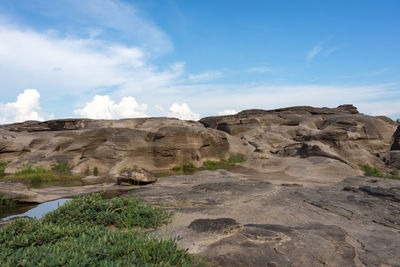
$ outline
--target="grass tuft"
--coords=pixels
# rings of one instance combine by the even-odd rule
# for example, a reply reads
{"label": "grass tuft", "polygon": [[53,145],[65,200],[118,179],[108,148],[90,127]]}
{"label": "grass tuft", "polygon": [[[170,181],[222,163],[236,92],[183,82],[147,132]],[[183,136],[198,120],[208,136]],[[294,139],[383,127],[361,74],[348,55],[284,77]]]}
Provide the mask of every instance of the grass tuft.
{"label": "grass tuft", "polygon": [[398,169],[394,169],[390,174],[384,172],[375,166],[371,166],[367,163],[363,165],[362,164],[361,168],[363,171],[365,176],[370,176],[382,178],[399,179],[400,179],[399,173]]}

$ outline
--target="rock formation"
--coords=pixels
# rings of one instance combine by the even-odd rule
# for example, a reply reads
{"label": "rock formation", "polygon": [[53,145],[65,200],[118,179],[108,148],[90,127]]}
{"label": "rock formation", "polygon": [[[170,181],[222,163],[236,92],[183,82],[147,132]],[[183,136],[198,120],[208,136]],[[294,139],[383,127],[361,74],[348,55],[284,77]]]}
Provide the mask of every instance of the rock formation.
{"label": "rock formation", "polygon": [[135,165],[151,170],[164,170],[173,168],[175,165],[190,162],[200,166],[203,160],[217,160],[225,157],[248,154],[253,148],[246,142],[221,131],[205,128],[201,123],[168,118],[147,118],[143,119],[107,120],[70,119],[41,122],[26,122],[0,126],[0,161],[11,161],[5,172],[11,173],[19,169],[21,165],[29,161],[36,165],[48,167],[52,164],[63,161],[68,163],[72,168],[72,173],[81,174],[88,168],[98,167],[99,172],[110,175],[116,175],[124,168],[129,168]]}
{"label": "rock formation", "polygon": [[[359,165],[367,163],[381,167],[385,166],[382,156],[376,156],[398,148],[399,137],[393,142],[393,134],[397,126],[390,118],[367,116],[359,113],[353,105],[343,105],[335,108],[293,107],[274,110],[247,110],[234,115],[203,118],[200,122],[186,121],[169,118],[156,118],[109,120],[67,119],[42,122],[31,121],[0,126],[0,161],[11,161],[6,170],[13,173],[27,161],[47,167],[57,162],[66,161],[72,168],[73,173],[84,173],[87,168],[98,167],[100,173],[116,176],[122,169],[136,165],[153,171],[171,169],[176,165],[191,162],[199,166],[206,160],[217,160],[231,156],[244,155],[248,160],[241,166],[274,176],[279,175],[289,179],[305,177],[311,181],[317,177],[334,179],[360,174]],[[398,162],[397,156],[392,153],[394,159]]]}
{"label": "rock formation", "polygon": [[360,114],[353,105],[343,105],[336,108],[295,107],[272,110],[246,110],[234,115],[202,118],[200,122],[209,128],[220,130],[246,141],[256,149],[249,157],[245,165],[263,172],[280,173],[280,175],[297,176],[303,172],[302,176],[311,178],[315,176],[339,177],[343,178],[361,173],[356,171],[360,165],[368,163],[384,168],[384,162],[376,155],[389,151],[393,141],[392,137],[397,125],[390,119],[382,116],[376,117]]}

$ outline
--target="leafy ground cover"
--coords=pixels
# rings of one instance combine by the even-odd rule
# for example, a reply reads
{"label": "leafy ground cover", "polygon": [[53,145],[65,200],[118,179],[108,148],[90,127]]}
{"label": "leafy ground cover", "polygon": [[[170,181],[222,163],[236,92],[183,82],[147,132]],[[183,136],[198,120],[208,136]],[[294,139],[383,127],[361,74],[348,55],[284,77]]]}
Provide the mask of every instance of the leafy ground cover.
{"label": "leafy ground cover", "polygon": [[361,168],[364,173],[365,176],[370,176],[384,178],[396,179],[400,179],[399,172],[397,169],[395,169],[390,173],[386,173],[375,166],[370,166],[368,163],[363,165],[362,164]]}
{"label": "leafy ground cover", "polygon": [[138,199],[126,199],[122,198],[107,200],[102,199],[100,193],[87,196],[79,197],[67,203],[55,211],[48,214],[41,220],[36,220],[25,218],[21,218],[14,221],[7,226],[0,229],[0,261],[3,266],[191,266],[194,258],[185,250],[178,248],[176,244],[176,239],[169,238],[161,239],[151,238],[144,229],[152,229],[168,222],[172,216],[171,212],[164,211],[158,207],[153,207],[144,203]]}

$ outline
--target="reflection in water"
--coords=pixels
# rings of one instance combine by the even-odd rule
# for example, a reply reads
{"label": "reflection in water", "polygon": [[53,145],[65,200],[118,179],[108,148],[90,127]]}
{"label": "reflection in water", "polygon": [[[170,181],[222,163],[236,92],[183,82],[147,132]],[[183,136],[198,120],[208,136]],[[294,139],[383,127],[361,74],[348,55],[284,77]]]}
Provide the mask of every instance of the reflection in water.
{"label": "reflection in water", "polygon": [[60,206],[64,204],[71,199],[68,199],[70,198],[66,199],[60,199],[52,201],[47,202],[40,204],[24,213],[10,216],[7,217],[2,219],[3,221],[11,219],[17,217],[29,217],[33,218],[40,219],[46,214],[57,209]]}

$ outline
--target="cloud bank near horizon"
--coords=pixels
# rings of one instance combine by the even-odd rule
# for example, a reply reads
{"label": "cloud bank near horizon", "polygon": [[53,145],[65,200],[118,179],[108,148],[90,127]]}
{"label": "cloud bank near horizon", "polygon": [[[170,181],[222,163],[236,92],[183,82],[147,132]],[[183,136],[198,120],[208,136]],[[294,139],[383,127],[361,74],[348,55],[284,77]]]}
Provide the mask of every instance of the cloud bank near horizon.
{"label": "cloud bank near horizon", "polygon": [[[147,113],[149,104],[139,104],[134,97],[130,96],[124,97],[118,102],[114,101],[109,95],[95,95],[92,100],[88,102],[81,108],[73,111],[76,117],[96,119],[144,118],[149,116]],[[30,120],[44,121],[45,120],[54,119],[54,115],[44,113],[40,105],[40,94],[38,90],[34,89],[26,89],[23,93],[19,94],[15,102],[4,103],[0,103],[0,124],[19,122]],[[361,113],[367,113],[368,115],[381,116],[400,115],[398,112],[400,104],[400,101],[384,102],[360,102],[355,104]],[[173,117],[184,120],[199,120],[203,115],[192,111],[187,103],[173,103],[166,112],[161,106],[154,106],[162,112],[160,116]],[[253,89],[253,97],[262,100],[258,103],[261,105],[264,97],[271,96],[276,99],[274,106],[271,100],[267,101],[271,107],[265,109],[271,109],[292,106],[296,104],[289,105],[285,105],[284,98],[294,90],[291,87],[287,88],[275,88],[275,93],[263,94],[261,88]],[[340,89],[332,87],[333,88],[325,88],[325,93],[319,96],[310,104],[305,104],[310,106],[323,107],[321,106],[335,107],[341,104],[350,104],[338,102],[336,105],[323,105],[313,104],[321,98],[329,97],[336,102],[345,92],[360,91],[365,92],[367,88],[342,88],[338,96],[334,99]],[[226,109],[218,111],[214,114],[206,114],[209,115],[233,115],[244,109],[258,108],[256,107],[248,107],[237,110],[235,109]],[[239,104],[240,101],[247,101],[246,97],[242,95],[236,96],[227,96],[226,99],[232,105]],[[314,90],[309,85],[302,87],[297,87],[298,92],[297,97],[301,98],[302,95],[306,95]],[[370,96],[379,94],[379,88],[368,88]],[[213,101],[209,100],[209,104],[218,107],[219,99]],[[375,111],[368,114],[367,110]]]}

